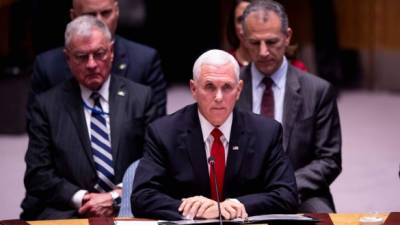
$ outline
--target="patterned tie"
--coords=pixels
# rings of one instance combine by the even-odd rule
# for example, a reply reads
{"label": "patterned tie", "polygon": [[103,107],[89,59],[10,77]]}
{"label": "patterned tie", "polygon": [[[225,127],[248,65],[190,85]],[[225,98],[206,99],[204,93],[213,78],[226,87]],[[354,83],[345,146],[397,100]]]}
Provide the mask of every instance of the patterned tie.
{"label": "patterned tie", "polygon": [[[215,128],[214,129],[211,133],[214,139],[211,149],[211,151],[210,155],[214,158],[215,164],[215,173],[217,180],[218,185],[218,189],[220,201],[223,201],[223,184],[224,180],[225,164],[225,153],[223,145],[220,139],[222,135],[221,131],[219,129]],[[217,194],[215,188],[215,184],[214,173],[210,172],[210,183],[212,197],[216,202],[217,200]],[[213,169],[210,166],[210,171]]]}
{"label": "patterned tie", "polygon": [[264,77],[262,81],[264,83],[265,87],[265,89],[262,97],[261,108],[261,115],[265,115],[263,116],[274,118],[274,100],[272,88],[273,81],[272,80],[270,77]]}
{"label": "patterned tie", "polygon": [[111,146],[105,116],[100,103],[100,95],[94,91],[91,96],[94,101],[94,106],[91,115],[91,146],[98,177],[98,182],[95,186],[96,189],[101,192],[108,192],[114,189],[114,171],[113,167]]}

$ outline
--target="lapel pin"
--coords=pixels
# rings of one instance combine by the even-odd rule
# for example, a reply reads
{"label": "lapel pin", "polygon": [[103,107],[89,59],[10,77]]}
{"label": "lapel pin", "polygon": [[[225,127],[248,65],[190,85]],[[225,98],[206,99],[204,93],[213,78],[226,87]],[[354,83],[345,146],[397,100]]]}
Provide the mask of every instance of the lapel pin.
{"label": "lapel pin", "polygon": [[117,95],[121,96],[125,96],[125,92],[121,90],[117,92]]}
{"label": "lapel pin", "polygon": [[238,151],[239,150],[239,146],[233,146],[232,150]]}
{"label": "lapel pin", "polygon": [[123,63],[119,65],[119,69],[122,70],[124,70],[125,69],[127,65],[124,63]]}

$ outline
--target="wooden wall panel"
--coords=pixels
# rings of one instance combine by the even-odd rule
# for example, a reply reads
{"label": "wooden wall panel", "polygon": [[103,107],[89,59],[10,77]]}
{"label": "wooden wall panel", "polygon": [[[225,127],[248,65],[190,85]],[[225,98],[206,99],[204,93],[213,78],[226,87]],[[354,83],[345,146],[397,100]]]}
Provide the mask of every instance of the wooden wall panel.
{"label": "wooden wall panel", "polygon": [[400,1],[396,0],[336,0],[335,3],[337,17],[339,36],[339,45],[344,48],[367,49],[371,48],[388,49],[400,49],[400,30],[397,24],[400,20]]}

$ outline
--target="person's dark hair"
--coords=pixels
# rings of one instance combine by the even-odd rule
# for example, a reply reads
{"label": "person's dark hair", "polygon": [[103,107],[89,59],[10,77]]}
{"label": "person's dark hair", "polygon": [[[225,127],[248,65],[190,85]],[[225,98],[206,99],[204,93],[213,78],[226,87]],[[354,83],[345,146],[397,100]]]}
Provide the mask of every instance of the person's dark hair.
{"label": "person's dark hair", "polygon": [[261,11],[265,13],[269,12],[273,12],[277,14],[279,17],[281,21],[281,31],[285,34],[287,34],[287,30],[289,26],[288,16],[287,15],[283,6],[279,3],[275,1],[271,0],[253,0],[243,13],[242,17],[243,17],[242,21],[243,29],[246,30],[246,23],[244,22],[250,13],[257,11]]}
{"label": "person's dark hair", "polygon": [[[237,36],[235,26],[235,10],[238,5],[242,2],[251,2],[251,0],[236,0],[233,2],[235,2],[232,6],[229,12],[229,18],[228,18],[226,30],[227,38],[229,44],[232,48],[236,49],[239,47],[240,41],[238,37]],[[240,17],[243,18],[243,17],[244,16]]]}

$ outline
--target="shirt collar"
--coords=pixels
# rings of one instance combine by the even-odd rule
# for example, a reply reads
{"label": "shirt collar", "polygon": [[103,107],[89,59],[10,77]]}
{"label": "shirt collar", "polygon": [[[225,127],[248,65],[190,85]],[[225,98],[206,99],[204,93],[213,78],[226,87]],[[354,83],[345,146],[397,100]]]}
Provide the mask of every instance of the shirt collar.
{"label": "shirt collar", "polygon": [[[283,57],[283,60],[281,65],[278,69],[278,70],[273,73],[271,77],[273,83],[277,88],[281,89],[284,87],[285,83],[288,66],[288,63],[286,57]],[[264,74],[257,69],[254,63],[252,63],[251,68],[252,79],[252,83],[253,87],[258,87],[262,84],[263,86],[262,81],[265,76]]]}
{"label": "shirt collar", "polygon": [[[109,75],[106,81],[105,81],[101,87],[97,92],[102,97],[100,98],[106,102],[109,102],[109,89],[110,81],[110,77]],[[81,96],[83,100],[87,105],[91,106],[94,104],[92,99],[90,98],[91,94],[95,91],[93,91],[84,86],[80,84],[79,84],[81,92]]]}
{"label": "shirt collar", "polygon": [[[209,138],[210,134],[215,127],[198,111],[199,118],[204,142]],[[220,126],[218,128],[222,133],[226,141],[230,141],[231,126],[232,128],[233,113],[231,112],[225,122]]]}

